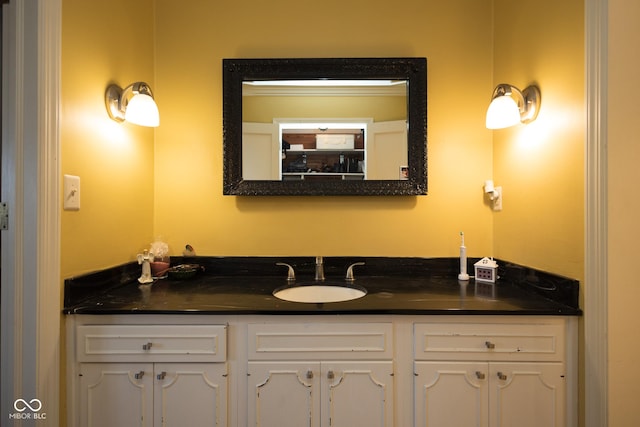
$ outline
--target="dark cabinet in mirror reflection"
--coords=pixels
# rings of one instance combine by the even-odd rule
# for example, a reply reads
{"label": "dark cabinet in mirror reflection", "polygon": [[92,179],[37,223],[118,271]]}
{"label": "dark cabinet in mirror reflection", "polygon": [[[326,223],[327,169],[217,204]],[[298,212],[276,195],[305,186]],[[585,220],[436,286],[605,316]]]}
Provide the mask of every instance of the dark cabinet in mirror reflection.
{"label": "dark cabinet in mirror reflection", "polygon": [[411,196],[427,194],[427,127],[426,58],[301,58],[279,59],[223,59],[223,195],[350,195]]}

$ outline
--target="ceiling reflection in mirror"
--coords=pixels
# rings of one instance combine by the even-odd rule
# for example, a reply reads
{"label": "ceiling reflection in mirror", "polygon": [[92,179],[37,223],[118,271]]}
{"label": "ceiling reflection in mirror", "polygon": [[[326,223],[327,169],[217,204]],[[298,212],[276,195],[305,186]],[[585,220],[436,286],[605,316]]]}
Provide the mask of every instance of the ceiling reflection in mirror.
{"label": "ceiling reflection in mirror", "polygon": [[417,195],[426,193],[426,60],[422,58],[386,58],[382,59],[342,59],[224,60],[224,194],[249,195],[340,195],[344,194],[383,195]]}

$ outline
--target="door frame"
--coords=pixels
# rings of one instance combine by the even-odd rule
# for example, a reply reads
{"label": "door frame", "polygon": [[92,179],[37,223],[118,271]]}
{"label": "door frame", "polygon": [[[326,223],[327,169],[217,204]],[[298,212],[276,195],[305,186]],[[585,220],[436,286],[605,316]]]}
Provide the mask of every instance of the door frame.
{"label": "door frame", "polygon": [[1,382],[1,414],[3,418],[16,412],[14,404],[18,398],[30,402],[38,398],[42,408],[34,411],[54,426],[59,421],[61,318],[60,254],[59,125],[61,30],[61,0],[22,0],[3,5],[3,124],[2,128],[3,162],[2,196],[9,206],[9,229],[2,231],[2,252],[1,347],[2,351]]}
{"label": "door frame", "polygon": [[608,423],[608,279],[607,210],[608,206],[607,189],[607,139],[608,37],[608,0],[585,0],[585,49],[587,137],[585,151],[585,282],[582,288],[584,312],[584,339],[581,354],[584,368],[584,399],[580,399],[586,427],[606,427]]}

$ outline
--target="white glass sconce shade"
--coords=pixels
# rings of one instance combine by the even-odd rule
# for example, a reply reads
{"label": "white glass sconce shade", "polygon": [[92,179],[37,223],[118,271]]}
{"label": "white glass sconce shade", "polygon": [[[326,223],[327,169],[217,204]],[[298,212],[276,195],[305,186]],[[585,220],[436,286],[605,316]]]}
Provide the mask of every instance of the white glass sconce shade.
{"label": "white glass sconce shade", "polygon": [[500,96],[493,99],[488,108],[486,116],[486,127],[489,129],[500,129],[516,125],[520,122],[520,112],[516,101],[512,98],[508,96]]}
{"label": "white glass sconce shade", "polygon": [[523,92],[515,87],[508,84],[500,84],[495,89],[492,96],[492,100],[488,108],[486,116],[486,127],[489,129],[500,129],[513,126],[519,123],[530,123],[537,117],[539,109],[540,97],[540,92],[538,88],[534,86],[529,86]]}
{"label": "white glass sconce shade", "polygon": [[159,125],[159,113],[158,108],[154,100],[151,96],[144,94],[137,94],[132,97],[128,104],[125,114],[125,120],[129,122],[143,126],[156,127]]}
{"label": "white glass sconce shade", "polygon": [[159,126],[159,111],[154,99],[149,85],[143,82],[137,82],[128,86],[124,89],[120,89],[117,85],[110,85],[105,94],[107,110],[111,118],[119,122],[126,121],[142,126],[153,127]]}

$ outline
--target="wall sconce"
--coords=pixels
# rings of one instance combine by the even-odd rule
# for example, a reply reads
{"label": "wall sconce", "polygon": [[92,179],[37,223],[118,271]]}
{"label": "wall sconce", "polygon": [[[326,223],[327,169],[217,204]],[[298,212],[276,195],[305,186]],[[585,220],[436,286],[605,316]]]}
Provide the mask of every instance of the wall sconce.
{"label": "wall sconce", "polygon": [[519,123],[529,123],[536,119],[538,114],[541,95],[539,89],[534,85],[529,86],[522,91],[512,85],[506,84],[499,84],[495,89],[492,96],[492,100],[488,108],[486,116],[486,127],[489,129],[499,129],[513,126]]}
{"label": "wall sconce", "polygon": [[118,85],[113,84],[108,87],[105,95],[107,111],[112,119],[119,122],[127,121],[138,125],[150,127],[155,127],[159,126],[159,112],[149,85],[144,82],[136,82],[122,89]]}
{"label": "wall sconce", "polygon": [[493,180],[486,180],[484,186],[484,192],[488,197],[493,211],[502,211],[502,187],[500,186],[494,187]]}

